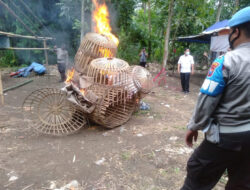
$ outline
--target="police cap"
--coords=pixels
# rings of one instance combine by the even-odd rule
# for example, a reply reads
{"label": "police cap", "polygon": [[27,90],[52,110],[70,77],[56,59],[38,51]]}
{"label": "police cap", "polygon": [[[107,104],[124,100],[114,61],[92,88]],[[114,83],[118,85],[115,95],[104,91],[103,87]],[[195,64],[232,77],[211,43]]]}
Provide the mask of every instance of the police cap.
{"label": "police cap", "polygon": [[244,8],[235,13],[229,21],[229,23],[228,23],[230,27],[232,27],[248,22],[250,22],[250,6],[245,8]]}

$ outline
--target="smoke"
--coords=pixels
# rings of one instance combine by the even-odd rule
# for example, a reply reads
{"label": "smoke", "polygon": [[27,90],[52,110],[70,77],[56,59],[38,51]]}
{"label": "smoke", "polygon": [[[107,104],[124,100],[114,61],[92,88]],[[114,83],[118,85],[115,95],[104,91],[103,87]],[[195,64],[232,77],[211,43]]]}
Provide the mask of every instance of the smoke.
{"label": "smoke", "polygon": [[[81,18],[81,5],[82,0],[22,0],[32,11],[36,18],[31,14],[19,0],[3,0],[23,21],[27,26],[31,28],[34,33],[38,36],[52,37],[55,40],[48,40],[46,45],[52,49],[55,45],[60,46],[65,43],[72,62],[76,52],[80,44]],[[28,32],[10,13],[0,6],[0,30],[3,31],[26,35],[33,35]],[[15,51],[19,64],[35,62],[44,63],[45,60],[44,51]],[[84,33],[92,32],[91,31],[93,27],[92,18],[92,1],[85,1],[84,16],[85,23],[84,24]],[[27,39],[11,38],[11,47],[43,47],[43,41],[39,41]],[[116,35],[118,31],[116,27],[116,15],[115,7],[110,2],[106,2],[109,9],[112,30]],[[49,57],[49,63],[52,64],[56,63],[56,57],[53,51],[48,51]],[[13,3],[17,6],[16,7],[12,5]]]}

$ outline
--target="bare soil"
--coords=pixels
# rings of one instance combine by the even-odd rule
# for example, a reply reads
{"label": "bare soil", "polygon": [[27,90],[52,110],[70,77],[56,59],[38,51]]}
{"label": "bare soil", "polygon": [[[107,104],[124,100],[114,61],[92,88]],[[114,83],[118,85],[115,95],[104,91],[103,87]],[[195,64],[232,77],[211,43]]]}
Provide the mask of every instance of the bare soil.
{"label": "bare soil", "polygon": [[[190,93],[186,95],[181,92],[179,76],[167,76],[167,84],[163,87],[155,88],[151,94],[142,100],[150,104],[151,108],[149,111],[140,111],[134,114],[130,120],[124,125],[111,130],[106,129],[96,125],[87,126],[76,134],[63,137],[52,137],[40,134],[35,131],[30,124],[29,118],[24,118],[21,108],[24,98],[33,91],[42,88],[49,87],[60,88],[65,85],[57,82],[60,80],[56,76],[31,77],[34,81],[31,83],[6,93],[5,96],[5,106],[0,107],[0,190],[36,190],[51,189],[54,183],[59,188],[73,180],[77,180],[81,185],[81,189],[92,190],[106,189],[113,190],[179,190],[183,183],[186,173],[186,163],[193,150],[185,145],[184,138],[186,129],[186,125],[191,116],[199,90],[200,85],[204,79],[204,75],[198,75],[192,76],[191,81]],[[11,78],[6,75],[3,79],[4,88],[9,87],[28,79],[20,78]],[[199,142],[204,138],[201,133],[199,137]],[[214,189],[222,189],[220,184]],[[197,147],[198,143],[194,146]]]}

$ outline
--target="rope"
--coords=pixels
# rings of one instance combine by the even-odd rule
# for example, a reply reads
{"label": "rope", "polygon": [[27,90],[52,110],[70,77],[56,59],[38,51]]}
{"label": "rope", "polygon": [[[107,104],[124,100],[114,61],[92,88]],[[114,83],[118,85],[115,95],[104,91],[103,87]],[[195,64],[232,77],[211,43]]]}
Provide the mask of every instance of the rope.
{"label": "rope", "polygon": [[6,4],[1,0],[0,0],[0,4],[6,8],[12,16],[13,16],[24,26],[26,30],[33,34],[35,37],[36,35],[23,21],[15,14],[13,10],[9,8],[7,4]]}
{"label": "rope", "polygon": [[30,13],[39,23],[43,26],[50,36],[52,36],[50,32],[49,31],[45,25],[44,27],[44,25],[40,20],[32,11],[23,1],[24,0],[19,0],[23,5]]}
{"label": "rope", "polygon": [[[14,2],[11,0],[10,0],[11,4],[15,7],[15,9],[19,11],[23,17],[24,18],[25,16],[25,18],[28,22],[30,25],[34,26],[35,25],[31,19],[29,19],[31,18],[27,16],[15,3],[16,2]],[[36,31],[38,31],[41,36],[43,34],[38,30]]]}

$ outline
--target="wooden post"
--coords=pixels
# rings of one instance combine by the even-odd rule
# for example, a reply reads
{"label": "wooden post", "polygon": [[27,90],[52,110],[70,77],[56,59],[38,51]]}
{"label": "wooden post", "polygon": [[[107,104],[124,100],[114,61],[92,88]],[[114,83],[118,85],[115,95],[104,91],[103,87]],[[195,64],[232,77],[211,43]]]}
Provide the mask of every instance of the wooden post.
{"label": "wooden post", "polygon": [[1,69],[0,71],[0,92],[1,100],[1,104],[4,105],[4,98],[3,89],[2,82],[1,73]]}
{"label": "wooden post", "polygon": [[42,41],[44,42],[44,46],[45,60],[46,61],[45,65],[48,66],[48,60],[47,47],[46,40]]}

